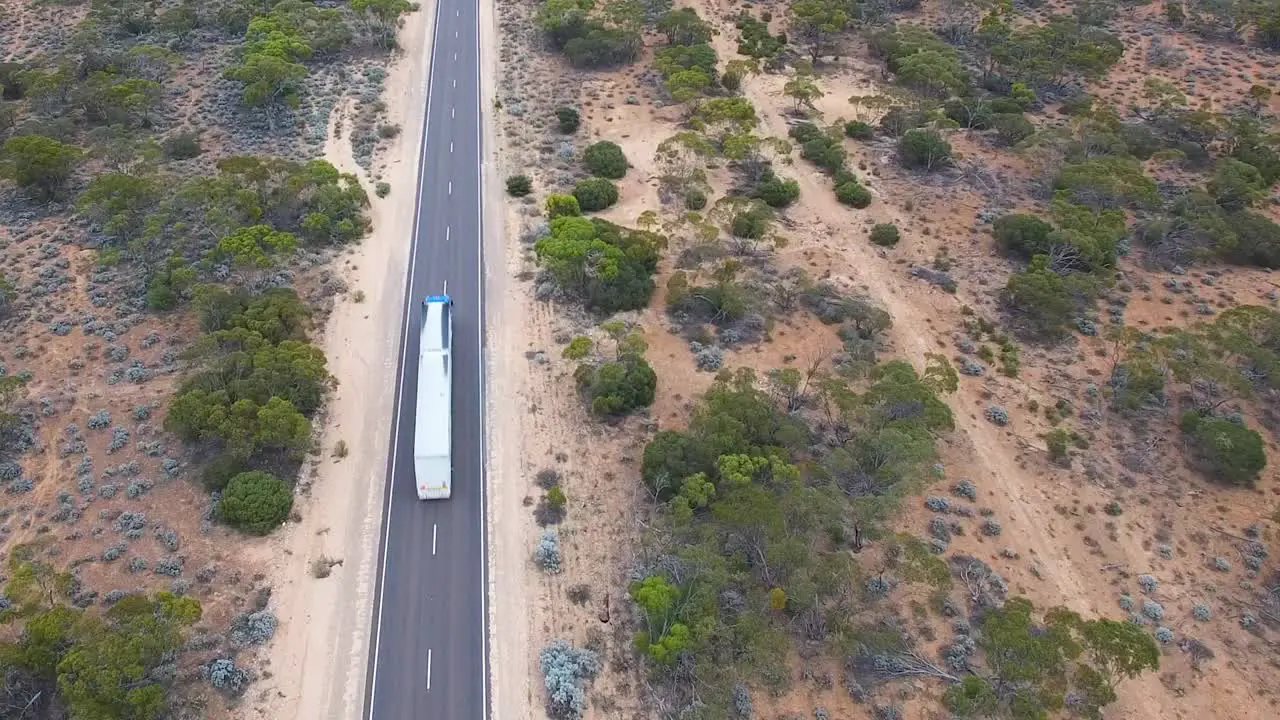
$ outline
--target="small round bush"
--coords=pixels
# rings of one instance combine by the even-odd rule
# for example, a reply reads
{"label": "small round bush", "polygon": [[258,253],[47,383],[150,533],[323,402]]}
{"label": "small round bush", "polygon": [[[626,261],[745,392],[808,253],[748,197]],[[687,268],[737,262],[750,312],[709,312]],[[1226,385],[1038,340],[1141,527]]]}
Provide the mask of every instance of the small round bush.
{"label": "small round bush", "polygon": [[571,134],[576,132],[580,125],[581,119],[579,111],[575,108],[565,106],[559,108],[555,111],[559,132],[566,134]]}
{"label": "small round bush", "polygon": [[1126,611],[1132,611],[1134,608],[1134,602],[1132,596],[1125,594],[1120,597],[1119,604],[1121,608]]}
{"label": "small round bush", "polygon": [[593,177],[580,182],[574,187],[572,195],[578,200],[580,209],[585,212],[599,211],[608,208],[617,202],[619,194],[616,185],[607,179],[600,177]]}
{"label": "small round bush", "polygon": [[626,174],[628,166],[626,158],[620,146],[610,141],[601,141],[587,147],[584,153],[583,162],[588,171],[597,176],[610,179],[622,179]]}
{"label": "small round bush", "polygon": [[700,189],[695,188],[688,191],[685,196],[684,200],[686,209],[693,211],[701,211],[706,207],[708,200],[705,192]]}
{"label": "small round bush", "polygon": [[184,131],[167,137],[162,143],[162,149],[165,156],[173,160],[183,160],[196,157],[203,153],[198,134]]}
{"label": "small round bush", "polygon": [[845,136],[852,139],[863,140],[871,139],[874,135],[874,129],[867,123],[860,121],[847,121],[844,126],[844,132]]}
{"label": "small round bush", "polygon": [[506,178],[506,189],[509,195],[516,197],[522,197],[532,193],[532,181],[527,175],[515,175]]}
{"label": "small round bush", "polygon": [[1149,594],[1155,591],[1159,584],[1158,580],[1153,576],[1148,574],[1144,574],[1137,577],[1137,582],[1144,592]]}
{"label": "small round bush", "polygon": [[228,483],[219,506],[222,519],[232,526],[253,534],[266,534],[279,525],[287,518],[292,508],[293,494],[287,483],[268,473],[259,471],[249,471],[235,476]]}
{"label": "small round bush", "polygon": [[999,522],[993,519],[989,519],[984,522],[982,529],[984,534],[988,536],[999,536],[1002,532],[1002,527]]}
{"label": "small round bush", "polygon": [[1157,627],[1155,634],[1156,640],[1162,644],[1168,644],[1174,640],[1174,635],[1173,631],[1166,627]]}
{"label": "small round bush", "polygon": [[1163,607],[1160,603],[1150,600],[1145,600],[1143,606],[1143,615],[1153,620],[1158,621],[1164,619],[1164,611]]}
{"label": "small round bush", "polygon": [[935,512],[942,513],[946,513],[949,509],[949,503],[947,499],[939,496],[931,496],[926,499],[925,504],[927,508]]}
{"label": "small round bush", "polygon": [[572,195],[564,195],[554,194],[547,197],[546,202],[546,206],[549,218],[553,220],[560,217],[576,216],[581,215],[581,209],[577,198]]}
{"label": "small round bush", "polygon": [[1216,557],[1212,560],[1214,569],[1220,572],[1229,572],[1231,569],[1231,564],[1225,557]]}
{"label": "small round bush", "polygon": [[899,230],[895,224],[881,223],[873,226],[870,235],[871,242],[879,246],[886,247],[891,247],[896,246],[900,239],[900,235]]}
{"label": "small round bush", "polygon": [[962,480],[955,485],[952,490],[955,495],[966,498],[970,500],[976,500],[977,496],[977,487],[970,481],[966,480]]}
{"label": "small round bush", "polygon": [[771,207],[782,208],[791,204],[798,198],[800,191],[798,183],[794,180],[783,179],[769,173],[767,177],[760,182],[755,195]]}
{"label": "small round bush", "polygon": [[1195,619],[1202,622],[1209,621],[1211,618],[1211,609],[1206,605],[1198,604],[1193,606],[1192,613]]}
{"label": "small round bush", "polygon": [[835,193],[838,201],[846,205],[859,209],[863,209],[870,205],[872,198],[870,191],[858,182],[854,181],[849,181],[840,185],[835,188]]}

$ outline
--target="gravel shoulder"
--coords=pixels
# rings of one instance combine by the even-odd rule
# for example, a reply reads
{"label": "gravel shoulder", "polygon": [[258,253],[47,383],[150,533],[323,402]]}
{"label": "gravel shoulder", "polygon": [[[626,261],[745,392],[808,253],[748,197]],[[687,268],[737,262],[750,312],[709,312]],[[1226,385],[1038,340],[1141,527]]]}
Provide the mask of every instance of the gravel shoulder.
{"label": "gravel shoulder", "polygon": [[535,670],[530,641],[529,589],[536,579],[530,576],[527,542],[529,530],[528,512],[523,503],[527,488],[523,476],[524,436],[523,411],[528,369],[523,354],[529,343],[528,298],[512,278],[520,265],[521,248],[511,237],[518,225],[504,194],[503,180],[509,172],[492,108],[497,91],[499,32],[494,0],[483,0],[479,3],[481,31],[481,101],[484,109],[484,262],[486,306],[488,455],[486,468],[489,553],[489,669],[493,720],[525,720],[541,702],[533,695],[530,678]]}

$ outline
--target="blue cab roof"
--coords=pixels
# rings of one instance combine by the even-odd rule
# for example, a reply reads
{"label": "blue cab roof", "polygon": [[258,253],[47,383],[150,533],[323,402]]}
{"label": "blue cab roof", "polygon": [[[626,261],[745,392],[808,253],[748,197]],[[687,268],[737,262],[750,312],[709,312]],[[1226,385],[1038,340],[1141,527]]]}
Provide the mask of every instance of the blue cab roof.
{"label": "blue cab roof", "polygon": [[452,304],[451,298],[447,295],[431,295],[423,300],[424,307],[427,304],[437,303]]}

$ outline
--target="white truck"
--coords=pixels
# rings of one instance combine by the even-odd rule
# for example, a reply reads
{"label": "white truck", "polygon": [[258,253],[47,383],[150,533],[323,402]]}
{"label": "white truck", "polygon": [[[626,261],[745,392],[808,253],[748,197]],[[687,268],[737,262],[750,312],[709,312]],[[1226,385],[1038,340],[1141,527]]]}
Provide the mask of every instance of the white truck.
{"label": "white truck", "polygon": [[432,295],[423,300],[423,322],[420,342],[414,446],[414,464],[418,496],[421,500],[450,498],[452,465],[451,458],[451,367],[450,360],[452,325],[451,317],[452,301],[448,295]]}

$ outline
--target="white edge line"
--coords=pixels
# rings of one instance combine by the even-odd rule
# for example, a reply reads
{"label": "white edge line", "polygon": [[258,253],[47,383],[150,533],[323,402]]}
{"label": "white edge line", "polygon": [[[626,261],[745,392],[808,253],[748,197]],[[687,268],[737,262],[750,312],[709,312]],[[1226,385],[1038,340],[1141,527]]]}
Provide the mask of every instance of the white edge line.
{"label": "white edge line", "polygon": [[437,531],[438,525],[433,523],[432,540],[432,554],[434,557],[437,553]]}
{"label": "white edge line", "polygon": [[[417,195],[410,257],[406,275],[406,292],[399,362],[400,366],[399,387],[395,406],[398,410],[403,400],[404,391],[405,361],[409,332],[408,323],[413,303],[408,295],[412,288],[412,279],[418,251],[417,237],[421,216],[422,193],[416,189],[421,187],[429,131],[432,88],[436,67],[435,56],[438,45],[434,40],[438,31],[442,0],[436,0],[436,8],[432,29],[432,44],[430,52],[427,89],[427,105],[423,118],[423,130],[419,155],[418,181],[415,187]],[[384,532],[381,553],[381,561],[378,574],[382,579],[375,623],[374,642],[372,648],[373,669],[370,684],[368,714],[372,720],[375,707],[382,615],[386,594],[386,571],[391,523],[392,496],[394,486],[385,494],[386,506],[383,520]],[[390,476],[385,480],[390,486],[394,484],[399,435],[395,430],[398,417],[392,417],[393,442]]]}
{"label": "white edge line", "polygon": [[481,9],[477,3],[475,24],[476,130],[478,201],[476,207],[480,240],[478,244],[477,281],[481,323],[477,338],[478,360],[480,364],[478,379],[481,414],[480,492],[479,515],[481,550],[480,594],[482,603],[480,619],[482,675],[482,720],[489,720],[489,697],[490,683],[488,663],[489,642],[488,607],[488,529],[486,521],[487,451],[487,418],[486,380],[487,366],[484,356],[484,334],[488,328],[485,321],[484,248],[485,244],[484,219],[485,190],[483,153],[484,129],[481,96],[483,92],[481,38]]}
{"label": "white edge line", "polygon": [[426,683],[426,688],[429,692],[431,688],[432,662],[432,649],[428,648]]}

